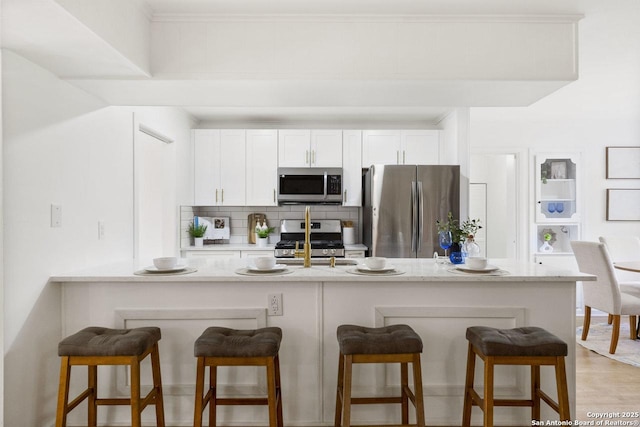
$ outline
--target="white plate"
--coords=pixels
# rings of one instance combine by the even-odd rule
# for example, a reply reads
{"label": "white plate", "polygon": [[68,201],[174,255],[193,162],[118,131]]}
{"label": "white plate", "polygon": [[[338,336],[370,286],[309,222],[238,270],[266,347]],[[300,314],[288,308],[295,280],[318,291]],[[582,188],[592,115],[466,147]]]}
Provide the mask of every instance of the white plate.
{"label": "white plate", "polygon": [[265,273],[272,272],[277,272],[282,271],[286,269],[286,265],[282,264],[277,264],[272,268],[264,269],[256,267],[257,266],[248,266],[247,269],[252,272],[267,272]]}
{"label": "white plate", "polygon": [[476,269],[463,265],[457,265],[456,268],[462,271],[473,272],[477,272],[481,273],[486,272],[491,272],[495,271],[499,269],[499,267],[491,265],[487,265],[485,268],[481,269]]}
{"label": "white plate", "polygon": [[395,270],[395,267],[391,265],[388,265],[382,268],[378,269],[373,269],[363,264],[357,266],[357,269],[361,271],[374,273],[378,272],[382,273],[383,272],[387,272]]}
{"label": "white plate", "polygon": [[176,265],[175,267],[168,269],[158,269],[157,267],[153,266],[145,267],[144,270],[148,272],[157,273],[167,273],[176,272],[184,270],[187,266],[185,265]]}

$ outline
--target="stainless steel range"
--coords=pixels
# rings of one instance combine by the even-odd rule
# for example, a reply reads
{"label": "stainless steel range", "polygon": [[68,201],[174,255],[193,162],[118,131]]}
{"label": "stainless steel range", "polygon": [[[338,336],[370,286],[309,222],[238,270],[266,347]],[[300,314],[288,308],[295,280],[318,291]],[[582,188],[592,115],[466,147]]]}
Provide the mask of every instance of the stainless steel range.
{"label": "stainless steel range", "polygon": [[[315,258],[322,257],[345,257],[345,252],[342,237],[341,220],[317,220],[311,221],[310,228],[311,257]],[[286,219],[281,221],[280,230],[281,240],[275,246],[275,258],[295,258],[295,252],[296,242],[298,242],[299,251],[303,251],[305,224],[304,220],[294,220]]]}

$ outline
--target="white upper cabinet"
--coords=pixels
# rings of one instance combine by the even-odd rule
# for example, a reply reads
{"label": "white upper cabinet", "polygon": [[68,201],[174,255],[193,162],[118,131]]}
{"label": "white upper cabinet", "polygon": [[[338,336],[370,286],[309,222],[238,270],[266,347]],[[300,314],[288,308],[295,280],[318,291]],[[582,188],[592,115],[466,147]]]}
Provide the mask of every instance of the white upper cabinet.
{"label": "white upper cabinet", "polygon": [[299,130],[289,129],[278,131],[278,167],[342,167],[342,130]]}
{"label": "white upper cabinet", "polygon": [[363,132],[362,167],[367,168],[374,164],[439,164],[440,150],[440,130],[372,130]]}
{"label": "white upper cabinet", "polygon": [[343,135],[342,153],[343,159],[343,174],[342,178],[343,192],[343,206],[361,206],[362,200],[362,131],[358,130],[344,130]]}
{"label": "white upper cabinet", "polygon": [[247,169],[246,173],[247,181],[246,204],[249,206],[277,206],[277,193],[278,141],[278,132],[275,130],[246,130],[246,145],[247,149],[246,158],[246,165]]}
{"label": "white upper cabinet", "polygon": [[192,131],[194,147],[194,205],[219,206],[241,206],[245,204],[246,198],[245,162],[237,162],[237,159],[244,159],[246,154],[245,137],[245,130],[223,130],[200,129]]}

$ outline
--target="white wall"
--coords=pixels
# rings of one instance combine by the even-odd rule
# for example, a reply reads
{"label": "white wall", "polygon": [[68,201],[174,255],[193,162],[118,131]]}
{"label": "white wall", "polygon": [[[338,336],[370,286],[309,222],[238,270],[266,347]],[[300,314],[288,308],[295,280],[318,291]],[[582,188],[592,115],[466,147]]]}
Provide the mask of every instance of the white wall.
{"label": "white wall", "polygon": [[[474,108],[471,112],[471,147],[481,151],[499,147],[559,151],[577,150],[582,152],[584,184],[583,199],[584,228],[582,238],[588,240],[597,240],[598,236],[608,234],[640,234],[640,221],[616,222],[606,221],[606,188],[640,188],[640,180],[606,180],[605,175],[605,146],[640,146],[640,57],[637,53],[640,49],[640,3],[627,0],[613,3],[592,1],[585,2],[585,17],[580,24],[580,76],[578,81],[572,83],[532,105],[524,108]],[[530,194],[525,203],[533,203],[534,195]],[[528,173],[520,178],[530,181]]]}
{"label": "white wall", "polygon": [[[119,107],[107,107],[99,100],[73,87],[41,68],[10,52],[3,52],[4,163],[4,309],[5,383],[4,418],[6,425],[51,425],[54,418],[59,364],[57,344],[61,337],[59,287],[47,284],[48,277],[52,274],[132,257],[133,245],[133,109]],[[179,147],[176,162],[188,158],[190,122],[185,114],[173,109],[158,108],[140,111],[141,116],[152,114],[162,125],[164,133],[173,135]],[[50,228],[50,206],[53,202],[62,206],[62,227]],[[177,180],[180,197],[190,191],[188,181],[183,177]],[[98,240],[98,219],[105,222],[105,239]]]}

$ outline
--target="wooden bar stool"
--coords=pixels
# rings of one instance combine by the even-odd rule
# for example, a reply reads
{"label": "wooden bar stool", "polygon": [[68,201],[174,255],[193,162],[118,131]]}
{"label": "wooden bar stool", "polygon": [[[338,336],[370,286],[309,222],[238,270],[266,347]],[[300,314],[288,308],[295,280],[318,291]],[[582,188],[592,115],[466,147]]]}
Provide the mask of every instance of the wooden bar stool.
{"label": "wooden bar stool", "polygon": [[[415,425],[420,427],[424,427],[425,423],[420,356],[423,346],[420,338],[409,325],[395,325],[378,328],[370,328],[353,325],[340,325],[337,330],[337,336],[340,348],[335,417],[335,427],[351,427],[351,404],[401,404],[401,426]],[[352,381],[352,368],[354,363],[399,363],[401,371],[401,396],[367,397],[352,397],[351,393]],[[409,417],[408,404],[409,400],[414,405],[416,413],[416,424],[409,424]],[[408,386],[408,363],[412,363],[415,395]]]}
{"label": "wooden bar stool", "polygon": [[[221,327],[210,327],[195,341],[194,354],[197,359],[197,370],[194,421],[194,427],[202,427],[203,411],[209,403],[209,427],[216,426],[216,409],[218,405],[268,405],[270,427],[283,427],[280,374],[278,353],[282,337],[282,329],[275,327],[270,327],[253,330],[238,330]],[[221,398],[217,396],[216,382],[218,366],[266,366],[268,396],[264,398]],[[203,398],[205,370],[209,366],[209,389]]]}
{"label": "wooden bar stool", "polygon": [[[141,412],[150,404],[155,405],[157,427],[164,427],[164,412],[158,346],[158,342],[161,338],[161,330],[156,327],[145,327],[130,329],[111,329],[100,327],[88,327],[62,340],[58,347],[58,353],[61,358],[60,378],[56,420],[56,427],[65,427],[67,414],[80,404],[84,399],[88,399],[88,426],[97,426],[97,406],[102,405],[131,405],[131,427],[141,427]],[[97,398],[97,369],[98,365],[129,365],[131,373],[131,398]],[[88,369],[88,387],[71,402],[68,403],[71,366],[87,365]],[[144,398],[140,398],[140,362],[149,355],[151,356],[153,388]]]}
{"label": "wooden bar stool", "polygon": [[[493,410],[495,406],[516,406],[531,407],[531,420],[540,420],[540,399],[544,401],[559,414],[561,422],[570,420],[570,414],[565,365],[565,358],[568,352],[567,344],[556,336],[539,327],[526,327],[511,329],[501,329],[479,326],[467,328],[466,337],[469,342],[462,427],[470,426],[472,407],[474,404],[484,411],[484,427],[493,427]],[[531,399],[522,400],[508,399],[494,399],[493,381],[495,365],[531,365]],[[550,365],[555,367],[558,403],[541,390],[540,377],[540,365]],[[484,395],[482,399],[474,389],[475,355],[484,360]]]}

